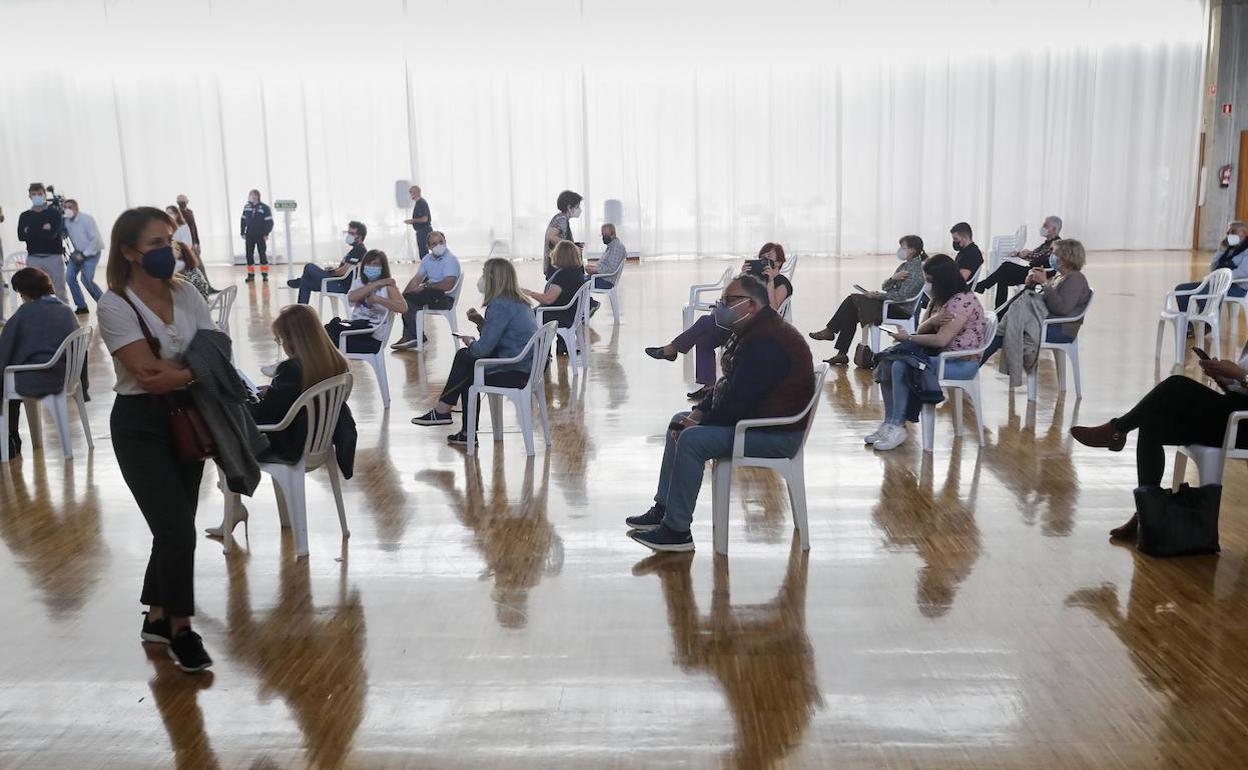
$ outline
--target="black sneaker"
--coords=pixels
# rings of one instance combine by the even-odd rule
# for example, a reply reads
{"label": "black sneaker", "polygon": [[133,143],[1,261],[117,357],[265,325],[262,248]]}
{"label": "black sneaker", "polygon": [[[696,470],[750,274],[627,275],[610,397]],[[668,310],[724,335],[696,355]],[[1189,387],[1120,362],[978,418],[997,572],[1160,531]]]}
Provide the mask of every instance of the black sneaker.
{"label": "black sneaker", "polygon": [[687,399],[691,401],[699,401],[709,395],[713,389],[712,386],[707,385],[687,394]]}
{"label": "black sneaker", "polygon": [[626,525],[635,530],[645,532],[651,531],[658,528],[662,521],[665,511],[664,506],[656,504],[643,514],[626,518]]}
{"label": "black sneaker", "polygon": [[169,621],[166,617],[155,620],[149,620],[147,613],[143,613],[144,617],[140,636],[143,643],[148,643],[169,645],[171,642],[171,630]]}
{"label": "black sneaker", "polygon": [[202,638],[190,628],[184,628],[171,640],[168,653],[182,671],[189,673],[196,673],[211,667],[213,662],[203,647]]}
{"label": "black sneaker", "polygon": [[447,437],[448,444],[454,446],[467,446],[467,439],[466,432],[461,431]]}
{"label": "black sneaker", "polygon": [[288,279],[285,284],[290,288],[298,289],[301,285],[301,279]]}
{"label": "black sneaker", "polygon": [[412,424],[423,426],[429,426],[448,425],[452,423],[452,418],[450,413],[441,414],[435,410],[431,410],[423,415],[411,419]]}
{"label": "black sneaker", "polygon": [[88,308],[84,307],[79,307],[74,310],[76,315],[86,315],[90,312]]}
{"label": "black sneaker", "polygon": [[690,531],[679,532],[661,523],[658,528],[648,532],[633,531],[628,534],[636,541],[656,551],[673,552],[686,552],[694,550],[694,543]]}
{"label": "black sneaker", "polygon": [[255,278],[254,274],[248,274],[245,279],[245,283],[251,284],[250,283],[255,283]]}
{"label": "black sneaker", "polygon": [[9,454],[11,458],[15,458],[21,456],[22,443],[21,438],[15,434],[10,434],[8,443],[9,445]]}
{"label": "black sneaker", "polygon": [[267,273],[263,274],[262,275],[262,279],[264,283],[268,283],[269,281],[269,277]]}

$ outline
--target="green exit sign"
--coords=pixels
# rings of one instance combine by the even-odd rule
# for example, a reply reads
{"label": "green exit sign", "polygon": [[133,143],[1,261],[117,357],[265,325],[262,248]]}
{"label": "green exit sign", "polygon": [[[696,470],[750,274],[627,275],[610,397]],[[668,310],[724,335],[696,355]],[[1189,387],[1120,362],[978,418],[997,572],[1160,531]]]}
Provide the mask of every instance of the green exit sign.
{"label": "green exit sign", "polygon": [[293,211],[297,209],[297,203],[295,200],[285,199],[274,200],[273,209],[280,211]]}

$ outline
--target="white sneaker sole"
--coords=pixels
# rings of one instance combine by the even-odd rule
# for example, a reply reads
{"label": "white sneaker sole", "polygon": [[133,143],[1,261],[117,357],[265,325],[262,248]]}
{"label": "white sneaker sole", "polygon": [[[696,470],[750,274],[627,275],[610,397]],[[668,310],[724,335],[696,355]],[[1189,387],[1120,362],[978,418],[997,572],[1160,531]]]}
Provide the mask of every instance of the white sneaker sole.
{"label": "white sneaker sole", "polygon": [[189,667],[183,664],[178,658],[170,646],[167,651],[168,655],[173,660],[180,670],[186,673],[198,673],[206,670],[213,665],[212,660],[200,666],[194,667]]}
{"label": "white sneaker sole", "polygon": [[658,529],[659,524],[643,524],[637,525],[629,524],[626,520],[626,525],[631,531],[642,532],[649,532]]}
{"label": "white sneaker sole", "polygon": [[169,639],[158,635],[146,632],[141,632],[140,636],[143,643],[167,645],[171,643]]}
{"label": "white sneaker sole", "polygon": [[645,541],[629,534],[635,541],[657,552],[687,552],[695,550],[695,544],[691,541],[686,543],[668,544],[658,544]]}

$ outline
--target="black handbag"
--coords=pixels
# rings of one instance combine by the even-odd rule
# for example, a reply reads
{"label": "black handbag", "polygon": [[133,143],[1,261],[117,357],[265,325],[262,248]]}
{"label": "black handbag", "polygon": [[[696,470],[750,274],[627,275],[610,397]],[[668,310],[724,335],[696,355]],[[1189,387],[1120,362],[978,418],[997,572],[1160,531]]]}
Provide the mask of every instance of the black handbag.
{"label": "black handbag", "polygon": [[1138,521],[1137,550],[1150,556],[1163,557],[1196,554],[1218,553],[1220,549],[1218,535],[1218,520],[1222,485],[1210,485],[1196,487],[1183,484],[1177,492],[1157,487],[1141,487],[1134,490]]}

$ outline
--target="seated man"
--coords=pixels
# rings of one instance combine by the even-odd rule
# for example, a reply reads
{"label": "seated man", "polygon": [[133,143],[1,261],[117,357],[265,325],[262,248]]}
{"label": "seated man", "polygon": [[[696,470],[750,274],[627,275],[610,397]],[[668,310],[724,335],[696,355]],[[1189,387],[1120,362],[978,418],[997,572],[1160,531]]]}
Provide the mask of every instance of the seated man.
{"label": "seated man", "polygon": [[996,290],[993,307],[999,307],[1007,300],[1009,287],[1024,285],[1032,269],[1043,268],[1050,276],[1057,270],[1052,260],[1052,251],[1054,243],[1059,239],[1063,223],[1059,217],[1050,214],[1043,222],[1040,228],[1040,234],[1044,241],[1034,250],[1022,249],[1007,256],[993,273],[973,287],[976,293],[981,293],[995,286]]}
{"label": "seated man", "polygon": [[321,291],[323,280],[331,278],[341,278],[329,284],[328,291],[346,295],[351,284],[353,271],[363,258],[367,250],[364,244],[367,232],[365,225],[356,221],[350,221],[344,236],[345,243],[351,248],[336,267],[323,267],[312,264],[305,264],[300,278],[287,281],[289,287],[299,289],[297,303],[308,305],[312,291]]}
{"label": "seated man", "polygon": [[964,281],[970,281],[977,271],[983,264],[984,258],[980,249],[973,241],[973,233],[970,225],[965,222],[960,222],[951,227],[952,245],[957,255],[955,260]]}
{"label": "seated man", "polygon": [[[1230,269],[1232,273],[1232,280],[1237,281],[1248,278],[1248,223],[1233,221],[1228,224],[1226,234],[1210,261],[1210,272],[1222,268]],[[1248,285],[1233,283],[1228,291],[1228,296],[1240,298],[1248,295]],[[1180,311],[1187,312],[1190,296],[1178,295],[1175,300]],[[1190,291],[1195,289],[1201,284],[1197,281],[1178,284],[1175,291]],[[1198,311],[1203,312],[1203,300],[1198,300]],[[1189,337],[1193,334],[1192,326],[1188,326]]]}
{"label": "seated man", "polygon": [[401,339],[390,347],[396,350],[410,349],[418,345],[416,321],[418,311],[427,308],[443,310],[452,308],[453,299],[447,294],[455,285],[461,274],[461,268],[455,255],[447,248],[445,235],[439,231],[431,231],[427,236],[428,253],[421,259],[418,271],[405,287],[403,293],[407,310],[402,314],[403,332]]}
{"label": "seated man", "polygon": [[[591,277],[599,275],[609,275],[616,272],[626,259],[626,248],[617,235],[615,226],[611,224],[603,224],[601,228],[602,239],[606,248],[599,259],[586,266],[585,270]],[[595,288],[608,289],[613,288],[614,280],[600,279],[595,282]]]}
{"label": "seated man", "polygon": [[[689,530],[707,460],[732,456],[735,426],[741,419],[786,417],[803,411],[814,393],[812,354],[799,332],[770,307],[767,286],[752,276],[740,276],[727,286],[712,313],[719,325],[732,331],[721,358],[723,375],[692,412],[677,412],[669,426],[654,506],[643,514],[625,519],[634,540],[656,551],[691,551],[695,547]],[[748,455],[767,457],[794,457],[801,445],[807,421],[803,420],[789,425],[751,430],[746,435],[745,449]]]}

